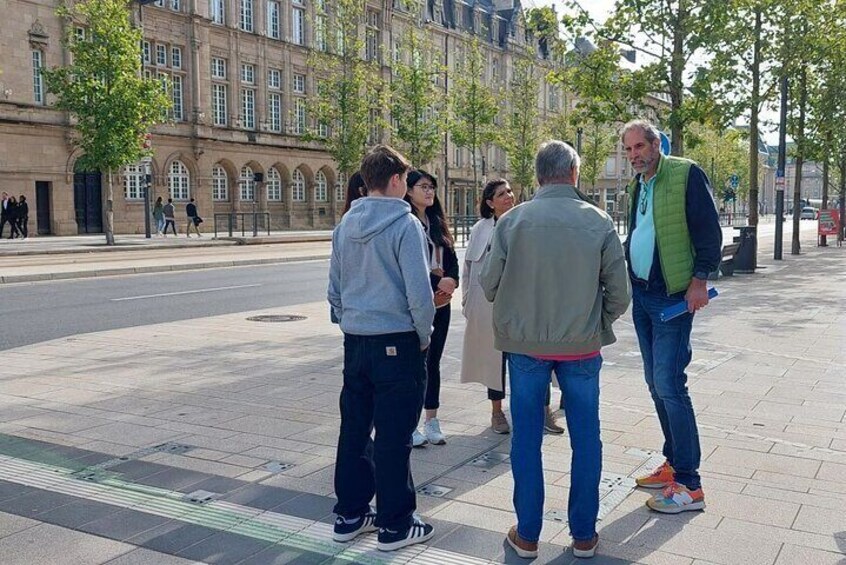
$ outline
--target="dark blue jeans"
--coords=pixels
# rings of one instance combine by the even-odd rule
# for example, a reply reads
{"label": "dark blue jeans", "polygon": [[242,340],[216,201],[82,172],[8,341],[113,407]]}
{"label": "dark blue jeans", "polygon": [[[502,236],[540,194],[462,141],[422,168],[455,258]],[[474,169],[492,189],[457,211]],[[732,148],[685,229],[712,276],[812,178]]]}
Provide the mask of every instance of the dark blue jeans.
{"label": "dark blue jeans", "polygon": [[572,452],[571,467],[571,483],[568,502],[568,516],[571,535],[576,540],[590,540],[594,538],[599,505],[599,485],[602,461],[602,445],[600,439],[599,404],[599,374],[602,363],[601,356],[579,361],[545,361],[524,355],[508,353],[511,390],[511,410],[513,425],[511,459],[514,488],[513,500],[518,520],[517,530],[522,539],[537,542],[541,533],[544,498],[544,484],[541,447],[543,435],[546,401],[551,376],[554,371],[560,385]]}
{"label": "dark blue jeans", "polygon": [[[337,501],[333,512],[350,519],[367,511],[375,493],[378,502],[376,526],[402,531],[409,527],[416,507],[416,495],[410,467],[411,437],[421,413],[426,380],[425,355],[421,350],[416,332],[370,336],[344,334],[344,382],[340,397],[341,422],[334,481]],[[375,426],[375,441],[370,438]]]}
{"label": "dark blue jeans", "polygon": [[700,488],[700,478],[698,472],[701,456],[699,439],[693,406],[688,391],[686,369],[692,358],[690,339],[693,319],[693,314],[685,314],[668,322],[660,322],[660,312],[679,301],[661,294],[650,293],[638,284],[633,284],[633,319],[643,360],[645,380],[655,405],[664,438],[663,454],[675,470],[675,481],[691,489]]}

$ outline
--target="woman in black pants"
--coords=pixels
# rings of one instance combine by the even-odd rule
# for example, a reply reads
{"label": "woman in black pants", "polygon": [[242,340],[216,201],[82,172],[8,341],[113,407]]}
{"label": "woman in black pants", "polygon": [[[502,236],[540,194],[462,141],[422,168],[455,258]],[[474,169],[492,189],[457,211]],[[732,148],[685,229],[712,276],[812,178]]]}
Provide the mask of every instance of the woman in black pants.
{"label": "woman in black pants", "polygon": [[16,213],[18,229],[24,240],[28,237],[28,205],[26,201],[26,197],[24,195],[20,195]]}
{"label": "woman in black pants", "polygon": [[427,384],[424,402],[425,418],[423,433],[416,429],[411,441],[414,447],[420,447],[428,443],[441,446],[446,443],[437,418],[441,380],[440,363],[445,344],[451,317],[450,299],[458,284],[459,276],[459,268],[453,239],[443,209],[437,196],[437,183],[433,176],[422,170],[408,172],[406,201],[410,203],[415,214],[423,225],[427,238],[431,273],[430,278],[435,295],[436,313],[433,324],[433,332],[427,355]]}

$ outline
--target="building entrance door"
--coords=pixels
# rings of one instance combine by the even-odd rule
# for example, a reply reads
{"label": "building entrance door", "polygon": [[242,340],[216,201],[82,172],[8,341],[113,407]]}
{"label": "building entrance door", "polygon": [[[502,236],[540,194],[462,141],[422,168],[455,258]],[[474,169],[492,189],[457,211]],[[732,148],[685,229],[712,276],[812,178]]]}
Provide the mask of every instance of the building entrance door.
{"label": "building entrance door", "polygon": [[102,184],[100,172],[74,172],[74,200],[75,214],[79,234],[103,233],[102,206]]}
{"label": "building entrance door", "polygon": [[42,181],[36,181],[36,213],[37,231],[38,235],[49,235],[51,231],[50,204],[50,182]]}

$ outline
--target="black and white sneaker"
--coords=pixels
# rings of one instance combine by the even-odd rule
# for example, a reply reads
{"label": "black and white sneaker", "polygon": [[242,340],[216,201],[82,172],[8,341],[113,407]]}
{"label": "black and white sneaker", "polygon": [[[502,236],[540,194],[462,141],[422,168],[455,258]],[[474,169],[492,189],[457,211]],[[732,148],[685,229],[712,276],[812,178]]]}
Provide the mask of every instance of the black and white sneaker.
{"label": "black and white sneaker", "polygon": [[414,521],[409,529],[402,531],[396,531],[385,528],[379,528],[377,549],[381,551],[392,551],[400,549],[407,546],[422,543],[430,539],[434,534],[434,530],[433,526],[424,522],[415,516]]}
{"label": "black and white sneaker", "polygon": [[342,543],[351,541],[359,535],[365,533],[374,532],[379,529],[374,525],[376,514],[371,508],[368,512],[361,516],[353,518],[348,518],[338,515],[334,523],[333,540]]}

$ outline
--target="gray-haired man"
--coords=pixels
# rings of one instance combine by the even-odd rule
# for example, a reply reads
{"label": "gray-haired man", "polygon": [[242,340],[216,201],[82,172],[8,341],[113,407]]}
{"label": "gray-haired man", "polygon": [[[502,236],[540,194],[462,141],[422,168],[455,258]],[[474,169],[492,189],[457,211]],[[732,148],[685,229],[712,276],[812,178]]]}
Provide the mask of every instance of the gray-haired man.
{"label": "gray-haired man", "polygon": [[542,525],[544,494],[541,448],[545,409],[545,394],[553,371],[561,387],[572,449],[571,482],[568,509],[569,525],[574,541],[574,554],[578,557],[593,557],[597,544],[598,488],[601,470],[601,448],[599,418],[599,373],[602,362],[600,348],[615,341],[610,325],[628,309],[630,290],[622,246],[610,217],[584,198],[576,189],[580,159],[571,145],[555,140],[544,143],[536,156],[536,175],[541,186],[533,200],[506,213],[498,220],[487,259],[480,276],[486,298],[493,303],[493,319],[496,349],[507,352],[511,385],[511,409],[513,424],[511,459],[515,487],[514,502],[518,523],[508,534],[507,540],[520,557],[535,558]]}

